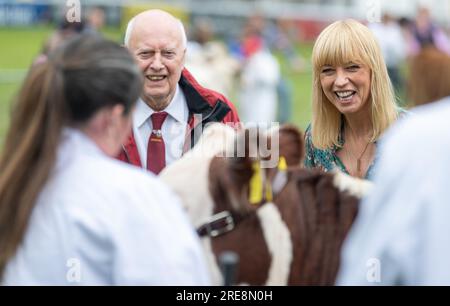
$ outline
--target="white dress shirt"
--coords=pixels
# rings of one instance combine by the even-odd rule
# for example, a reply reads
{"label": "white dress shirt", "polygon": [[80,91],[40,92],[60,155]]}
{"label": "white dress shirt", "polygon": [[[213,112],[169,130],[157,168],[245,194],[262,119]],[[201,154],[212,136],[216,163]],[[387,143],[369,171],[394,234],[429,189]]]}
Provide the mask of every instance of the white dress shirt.
{"label": "white dress shirt", "polygon": [[151,174],[108,157],[84,134],[77,130],[66,129],[59,150],[55,169],[39,196],[31,217],[24,239],[15,256],[9,261],[4,276],[4,284],[11,285],[204,285],[209,283],[207,271],[199,241],[182,208],[178,198],[173,195],[171,191]]}
{"label": "white dress shirt", "polygon": [[[181,89],[178,84],[177,86],[175,94],[171,102],[164,111],[169,114],[163,123],[161,130],[165,145],[166,166],[177,160],[182,156],[186,135],[189,112],[185,98]],[[133,118],[133,131],[141,162],[143,168],[147,168],[147,148],[152,129],[152,124],[150,116],[155,112],[140,98],[137,103]]]}
{"label": "white dress shirt", "polygon": [[445,100],[413,110],[413,115],[406,117],[394,126],[380,145],[380,160],[376,167],[374,181],[375,187],[368,198],[361,204],[359,214],[347,240],[344,245],[342,263],[337,284],[346,285],[450,285],[450,119],[450,97]]}

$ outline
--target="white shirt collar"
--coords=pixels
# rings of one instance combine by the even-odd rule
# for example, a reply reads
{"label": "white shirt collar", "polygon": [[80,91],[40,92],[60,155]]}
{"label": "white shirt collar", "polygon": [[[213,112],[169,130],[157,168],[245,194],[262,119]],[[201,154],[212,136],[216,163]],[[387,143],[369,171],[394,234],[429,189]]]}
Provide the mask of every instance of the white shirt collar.
{"label": "white shirt collar", "polygon": [[68,149],[68,151],[72,151],[76,149],[86,153],[89,155],[107,156],[106,155],[91,138],[84,133],[78,129],[73,128],[69,127],[64,127],[62,134],[62,143],[61,147],[63,150]]}
{"label": "white shirt collar", "polygon": [[178,122],[186,124],[185,118],[188,116],[184,113],[189,111],[188,110],[186,100],[184,95],[179,85],[177,83],[176,91],[174,96],[170,104],[166,107],[165,111]]}
{"label": "white shirt collar", "polygon": [[[173,118],[180,123],[186,124],[185,119],[185,112],[188,112],[188,110],[185,98],[178,84],[177,85],[175,94],[168,106],[163,110],[166,112]],[[134,122],[136,127],[138,128],[145,124],[149,118],[155,111],[148,106],[140,97],[135,108],[134,116]]]}
{"label": "white shirt collar", "polygon": [[140,97],[137,102],[135,110],[133,115],[133,119],[134,125],[138,128],[139,128],[145,124],[153,112],[153,111]]}
{"label": "white shirt collar", "polygon": [[107,156],[98,146],[94,141],[81,131],[77,129],[69,127],[65,127],[62,132],[60,144],[59,143],[57,158],[55,164],[55,171],[59,171],[60,169],[64,169],[69,164],[73,161],[74,156],[78,156],[81,155],[86,156],[105,157]]}

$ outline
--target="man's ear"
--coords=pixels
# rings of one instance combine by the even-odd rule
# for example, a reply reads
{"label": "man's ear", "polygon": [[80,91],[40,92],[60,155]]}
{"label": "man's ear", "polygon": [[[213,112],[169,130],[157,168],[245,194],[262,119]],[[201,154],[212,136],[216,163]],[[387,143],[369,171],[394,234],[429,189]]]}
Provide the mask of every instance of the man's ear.
{"label": "man's ear", "polygon": [[124,106],[119,104],[117,104],[109,108],[104,108],[99,115],[99,123],[98,123],[100,128],[105,131],[108,131],[108,133],[117,133],[121,127],[121,122],[123,121],[124,111]]}
{"label": "man's ear", "polygon": [[182,61],[183,68],[185,68],[186,60],[187,47],[185,47],[182,53],[183,53],[182,56],[183,56]]}
{"label": "man's ear", "polygon": [[111,118],[114,120],[123,118],[124,114],[125,108],[124,106],[120,104],[115,104],[111,109]]}

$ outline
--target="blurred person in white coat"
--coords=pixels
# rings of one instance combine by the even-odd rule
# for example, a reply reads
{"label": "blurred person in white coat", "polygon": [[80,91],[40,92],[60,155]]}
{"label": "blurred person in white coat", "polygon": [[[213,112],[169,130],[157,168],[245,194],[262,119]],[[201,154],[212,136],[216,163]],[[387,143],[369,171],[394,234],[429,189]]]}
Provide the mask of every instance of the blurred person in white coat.
{"label": "blurred person in white coat", "polygon": [[450,205],[450,125],[450,96],[440,101],[414,109],[411,115],[399,121],[387,134],[381,145],[381,158],[375,172],[375,187],[368,198],[361,204],[359,214],[347,240],[344,244],[341,266],[337,282],[340,285],[450,285]]}
{"label": "blurred person in white coat", "polygon": [[240,106],[240,111],[241,118],[245,124],[269,124],[276,121],[277,115],[277,106],[278,100],[277,91],[277,87],[280,80],[280,67],[277,60],[264,45],[263,39],[257,36],[248,37],[244,42],[244,52],[246,59],[242,72],[241,77]]}
{"label": "blurred person in white coat", "polygon": [[229,53],[226,46],[222,41],[215,39],[214,34],[214,28],[210,19],[206,18],[199,18],[193,23],[191,38],[187,44],[185,66],[202,86],[213,90],[222,94],[227,97],[232,95],[234,91],[235,78],[240,68],[240,64],[238,60],[232,57]]}
{"label": "blurred person in white coat", "polygon": [[48,60],[30,70],[16,102],[11,125],[0,160],[0,276],[4,285],[207,285],[209,280],[200,244],[178,200],[171,191],[151,174],[113,159],[118,152],[131,127],[131,113],[142,89],[142,75],[129,53],[119,45],[96,36],[82,36],[71,41],[50,55]]}

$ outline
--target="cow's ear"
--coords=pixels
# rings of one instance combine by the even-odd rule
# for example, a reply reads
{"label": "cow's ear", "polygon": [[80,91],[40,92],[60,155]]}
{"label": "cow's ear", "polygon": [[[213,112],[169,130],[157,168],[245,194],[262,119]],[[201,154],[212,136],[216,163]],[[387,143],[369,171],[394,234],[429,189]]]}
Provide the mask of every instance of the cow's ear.
{"label": "cow's ear", "polygon": [[304,156],[304,144],[303,135],[301,131],[295,126],[291,124],[285,124],[279,127],[279,143],[280,151],[279,155],[285,158],[288,166],[300,166]]}
{"label": "cow's ear", "polygon": [[249,185],[254,173],[254,164],[259,158],[259,153],[258,149],[259,141],[259,131],[252,128],[248,129],[248,128],[238,132],[235,139],[234,150],[233,156],[228,156],[227,161],[228,165],[227,170],[228,168],[229,185],[232,187],[228,189],[230,198],[232,203],[241,203],[240,205],[234,205],[236,210],[248,210],[250,206],[248,205],[243,205],[242,203],[248,203],[248,195]]}
{"label": "cow's ear", "polygon": [[255,129],[245,129],[238,132],[235,139],[234,150],[233,156],[230,160],[231,169],[232,175],[234,179],[241,184],[244,183],[248,183],[251,177],[253,172],[252,167],[252,162],[259,159],[258,141],[259,135],[259,131]]}

